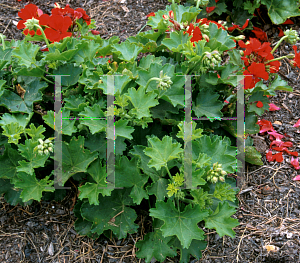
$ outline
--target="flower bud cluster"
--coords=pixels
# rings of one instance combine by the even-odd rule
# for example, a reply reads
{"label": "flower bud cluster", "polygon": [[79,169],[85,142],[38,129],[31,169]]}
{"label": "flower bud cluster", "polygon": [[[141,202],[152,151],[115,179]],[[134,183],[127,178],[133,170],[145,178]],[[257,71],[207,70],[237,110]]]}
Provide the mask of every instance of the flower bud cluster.
{"label": "flower bud cluster", "polygon": [[34,18],[30,19],[26,19],[28,20],[23,24],[25,25],[27,29],[31,30],[35,30],[36,26],[39,26],[39,20],[38,20]]}
{"label": "flower bud cluster", "polygon": [[172,82],[170,77],[165,74],[163,74],[163,71],[160,71],[160,75],[159,86],[161,89],[166,90],[167,88],[171,88],[170,87],[173,82]]}
{"label": "flower bud cluster", "polygon": [[205,55],[203,59],[203,66],[206,67],[212,67],[212,68],[219,64],[222,60],[222,59],[218,51],[216,50],[210,53],[211,52],[205,52]]}
{"label": "flower bud cluster", "polygon": [[44,142],[42,139],[38,139],[39,143],[40,144],[35,147],[35,150],[37,150],[39,155],[44,155],[44,154],[46,155],[50,153],[48,152],[53,152],[53,144],[52,144],[50,139],[46,139]]}
{"label": "flower bud cluster", "polygon": [[284,35],[287,36],[286,42],[291,43],[289,44],[295,45],[298,40],[300,40],[300,37],[299,39],[298,34],[296,30],[289,30],[291,29],[284,31]]}
{"label": "flower bud cluster", "polygon": [[225,180],[226,171],[222,170],[222,164],[218,164],[218,162],[213,164],[213,169],[211,169],[208,173],[207,180],[212,182],[213,183],[217,183],[219,181],[224,182]]}

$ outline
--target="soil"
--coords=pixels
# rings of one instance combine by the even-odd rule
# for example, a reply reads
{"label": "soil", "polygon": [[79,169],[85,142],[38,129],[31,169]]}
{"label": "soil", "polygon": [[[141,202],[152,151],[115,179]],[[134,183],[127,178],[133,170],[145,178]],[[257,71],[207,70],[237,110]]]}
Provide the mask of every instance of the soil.
{"label": "soil", "polygon": [[[262,160],[265,165],[259,166],[246,164],[245,182],[237,196],[241,205],[233,217],[239,219],[240,225],[234,229],[237,235],[234,239],[227,237],[220,238],[214,231],[205,229],[208,245],[204,251],[202,259],[198,260],[191,258],[190,262],[194,263],[199,262],[300,262],[300,202],[300,182],[291,180],[297,175],[297,171],[290,165],[290,156],[284,155],[284,161],[280,163],[267,161],[265,154],[270,142],[267,135],[257,134],[254,141],[257,148],[263,155]],[[60,202],[34,201],[32,205],[24,207],[19,205],[14,207],[7,204],[2,196],[0,200],[0,262],[45,262],[49,263],[68,262],[98,262],[102,263],[123,262],[146,262],[135,257],[136,248],[135,243],[143,237],[151,224],[145,211],[141,211],[137,221],[141,227],[139,232],[122,240],[108,239],[102,236],[96,240],[77,235],[73,225],[76,219],[72,210],[75,201],[77,197],[76,188],[72,187],[67,196]],[[116,34],[123,41],[129,36],[134,35],[145,25],[147,20],[146,15],[164,8],[169,2],[165,0],[158,1],[154,0],[115,0],[101,1],[91,0],[57,1],[63,8],[68,2],[72,8],[80,7],[87,11],[88,15],[96,21],[97,28],[101,33],[101,38],[108,38]],[[265,119],[271,121],[276,131],[282,134],[287,133],[288,139],[294,143],[292,150],[300,152],[300,129],[292,127],[300,117],[300,72],[298,68],[293,69],[286,60],[282,62],[279,74],[293,88],[294,92],[276,92],[277,96],[270,98],[271,102],[280,107],[279,111],[266,112],[260,119]],[[18,20],[17,12],[29,2],[23,1],[5,0],[0,3],[0,31],[9,39],[23,39],[22,32],[15,27]],[[30,2],[35,4],[46,13],[50,13],[55,1],[34,1]],[[276,28],[266,25],[269,29],[265,28],[272,46],[279,40]],[[280,48],[275,57],[293,52],[291,45],[281,44]],[[167,258],[164,262],[179,262],[179,256],[172,258]],[[299,26],[280,26],[284,29],[290,27],[299,31]],[[293,17],[293,21],[299,24],[299,19]],[[299,51],[300,43],[297,43]]]}

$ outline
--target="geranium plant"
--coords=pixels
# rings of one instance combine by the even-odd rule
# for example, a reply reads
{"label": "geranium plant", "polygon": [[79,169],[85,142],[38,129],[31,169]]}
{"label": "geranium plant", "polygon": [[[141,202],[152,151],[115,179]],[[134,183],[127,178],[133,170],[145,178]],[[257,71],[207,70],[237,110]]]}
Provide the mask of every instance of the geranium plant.
{"label": "geranium plant", "polygon": [[[33,200],[52,199],[58,200],[66,194],[65,189],[55,189],[54,184],[56,179],[64,186],[76,185],[79,193],[74,213],[77,218],[75,229],[80,234],[95,238],[102,234],[120,239],[138,231],[137,216],[135,208],[142,205],[148,209],[153,225],[153,230],[137,243],[137,256],[150,262],[153,256],[160,261],[180,250],[180,262],[189,262],[191,254],[198,259],[206,245],[204,233],[198,224],[204,222],[206,228],[215,229],[219,236],[236,236],[233,230],[239,220],[232,218],[238,205],[235,195],[238,190],[235,179],[228,176],[241,169],[241,163],[236,161],[236,146],[234,140],[238,133],[234,121],[213,121],[225,117],[236,117],[237,86],[244,73],[254,73],[254,81],[249,84],[246,78],[246,134],[260,132],[256,114],[260,114],[269,109],[267,95],[275,95],[275,90],[292,90],[277,74],[273,80],[279,62],[273,57],[268,44],[261,44],[254,40],[249,43],[238,42],[247,50],[243,52],[236,50],[237,42],[245,37],[229,35],[223,23],[197,17],[202,10],[198,7],[177,5],[174,1],[171,6],[150,15],[147,23],[152,29],[127,38],[121,44],[117,36],[104,40],[95,30],[94,21],[90,19],[82,9],[62,8],[56,5],[49,16],[30,3],[18,13],[22,19],[17,26],[27,36],[21,41],[5,41],[5,36],[1,35],[0,60],[0,108],[2,113],[0,123],[2,133],[0,142],[4,149],[0,158],[0,191],[10,205],[29,205]],[[61,151],[62,160],[56,159],[55,118],[60,113],[62,117],[62,130],[56,132],[62,134]],[[110,157],[106,147],[112,137],[115,145],[114,182],[110,181],[110,169],[106,161]],[[186,110],[185,100],[189,99],[186,78],[191,74],[191,120],[185,120]],[[61,94],[55,94],[54,75],[61,75]],[[54,165],[61,161],[61,178],[55,178]],[[53,112],[55,98],[62,101],[61,111]],[[253,69],[253,63],[264,69],[262,76]],[[108,119],[114,116],[114,127],[108,127]],[[45,41],[46,47],[38,45],[33,41]],[[152,53],[137,60],[138,54]],[[268,77],[270,81],[268,86],[262,82]],[[190,136],[186,136],[186,123],[189,128]],[[249,159],[253,160],[254,153],[250,151]],[[256,107],[258,100],[262,103],[262,107]],[[114,94],[113,104],[109,98]],[[188,152],[188,142],[192,147]]]}

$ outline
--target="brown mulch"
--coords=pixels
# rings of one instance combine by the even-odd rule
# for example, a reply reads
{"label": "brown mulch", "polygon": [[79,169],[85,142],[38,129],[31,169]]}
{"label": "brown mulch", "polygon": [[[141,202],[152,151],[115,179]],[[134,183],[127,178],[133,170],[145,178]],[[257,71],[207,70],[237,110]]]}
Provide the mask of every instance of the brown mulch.
{"label": "brown mulch", "polygon": [[[202,260],[191,259],[191,263],[202,262],[300,262],[300,201],[300,183],[292,180],[298,173],[289,163],[291,157],[286,155],[282,163],[269,163],[266,159],[264,146],[262,149],[264,166],[246,165],[245,182],[238,196],[241,205],[234,217],[239,219],[240,225],[235,228],[236,235],[234,239],[227,237],[220,238],[214,231],[205,229],[208,245],[204,252]],[[146,211],[141,209],[136,223],[140,225],[139,232],[121,240],[109,239],[103,236],[95,240],[77,235],[74,229],[73,224],[76,219],[72,210],[74,202],[77,197],[77,190],[73,187],[61,202],[50,201],[33,202],[31,206],[23,207],[19,205],[14,207],[7,204],[2,196],[0,200],[0,262],[45,262],[49,263],[68,262],[98,262],[103,263],[120,262],[146,262],[135,257],[136,248],[135,243],[142,239],[149,229],[150,221]],[[72,8],[83,7],[91,17],[96,20],[97,30],[101,31],[101,38],[108,38],[116,34],[123,42],[128,36],[135,35],[146,23],[146,15],[163,8],[170,3],[166,0],[161,1],[149,0],[112,0],[106,1],[84,0],[67,1],[57,1],[63,8],[68,2]],[[282,134],[286,133],[294,144],[293,151],[300,153],[300,129],[292,127],[300,117],[300,69],[292,69],[287,62],[283,60],[279,75],[284,79],[294,88],[294,92],[277,92],[277,96],[271,98],[271,102],[280,107],[279,111],[265,113],[261,118],[278,123],[273,125],[276,131]],[[15,27],[18,20],[17,12],[27,3],[14,0],[0,1],[0,32],[4,33],[9,39],[23,39],[23,34]],[[30,2],[35,4],[46,13],[50,13],[55,1],[34,1]],[[268,136],[257,134],[256,144],[269,145]],[[293,52],[291,45],[282,44],[278,55]],[[269,36],[271,43],[278,41],[277,33],[274,29]],[[167,258],[165,262],[179,262],[179,256],[172,258]],[[266,244],[275,246],[276,251],[267,251]],[[299,31],[299,27],[293,27]]]}

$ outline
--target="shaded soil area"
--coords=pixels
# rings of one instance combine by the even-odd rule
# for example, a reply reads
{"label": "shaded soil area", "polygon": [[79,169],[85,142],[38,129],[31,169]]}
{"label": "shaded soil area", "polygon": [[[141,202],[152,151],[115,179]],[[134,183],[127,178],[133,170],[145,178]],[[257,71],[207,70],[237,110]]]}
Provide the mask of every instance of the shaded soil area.
{"label": "shaded soil area", "polygon": [[[266,151],[270,142],[268,135],[257,134],[254,146],[262,152],[264,166],[258,166],[246,164],[245,182],[238,196],[241,205],[234,217],[238,219],[241,224],[234,229],[237,236],[233,239],[226,237],[220,238],[215,231],[204,229],[208,243],[207,247],[203,252],[203,257],[199,260],[191,258],[190,262],[273,262],[300,262],[300,202],[300,183],[292,180],[298,173],[290,164],[290,156],[284,154],[284,159],[282,163],[273,162],[269,163],[266,159]],[[76,219],[72,210],[77,197],[77,189],[73,186],[66,197],[60,202],[34,201],[31,206],[23,207],[18,205],[14,207],[7,204],[2,196],[0,200],[0,262],[47,262],[51,263],[66,262],[98,262],[102,263],[123,262],[146,262],[135,257],[136,248],[135,243],[142,238],[151,228],[151,222],[146,211],[140,210],[136,221],[140,226],[139,232],[121,240],[108,239],[102,236],[96,240],[77,235],[73,226]],[[167,0],[157,1],[110,0],[106,1],[84,0],[57,1],[63,8],[68,2],[72,8],[82,7],[96,22],[97,28],[101,33],[101,38],[108,38],[117,34],[123,42],[128,36],[134,35],[145,25],[147,20],[146,15],[160,9],[164,9],[166,4],[170,4]],[[300,152],[300,129],[292,127],[300,117],[300,69],[292,69],[287,61],[282,61],[279,76],[288,81],[290,86],[294,88],[293,92],[277,92],[277,96],[271,98],[271,102],[280,107],[280,111],[268,112],[259,119],[271,120],[276,131],[282,134],[287,134],[286,140],[292,141],[294,145],[290,150]],[[9,39],[23,39],[22,33],[15,27],[18,20],[17,12],[27,3],[13,0],[0,1],[0,32],[4,33]],[[50,13],[55,1],[34,1],[30,2],[35,4],[46,13]],[[281,44],[279,52],[275,53],[275,57],[293,52],[291,45]],[[267,32],[273,47],[279,39],[276,30],[269,28]],[[174,258],[167,258],[164,262],[179,262],[179,255]],[[299,33],[299,26],[285,26],[295,28]],[[296,43],[299,51],[300,43]],[[299,18],[293,20],[299,23]]]}

